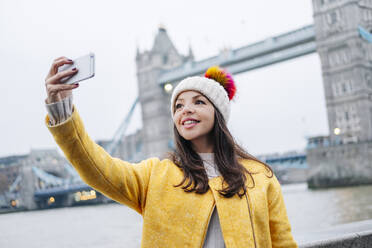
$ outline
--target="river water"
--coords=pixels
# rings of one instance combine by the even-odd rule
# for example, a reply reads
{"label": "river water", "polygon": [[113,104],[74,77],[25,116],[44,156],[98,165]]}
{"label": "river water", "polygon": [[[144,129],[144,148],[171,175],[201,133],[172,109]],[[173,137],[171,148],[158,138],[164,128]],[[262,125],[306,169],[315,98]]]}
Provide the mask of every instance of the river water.
{"label": "river water", "polygon": [[[44,247],[67,248],[73,247],[108,248],[123,248],[140,247],[142,221],[141,216],[134,211],[124,206],[114,203],[114,204],[86,206],[4,214],[0,215],[0,247],[39,248]],[[318,190],[308,190],[305,184],[283,185],[282,187],[288,214],[291,223],[294,236],[308,231],[317,230],[339,224],[363,220],[372,219],[372,186],[365,186]]]}

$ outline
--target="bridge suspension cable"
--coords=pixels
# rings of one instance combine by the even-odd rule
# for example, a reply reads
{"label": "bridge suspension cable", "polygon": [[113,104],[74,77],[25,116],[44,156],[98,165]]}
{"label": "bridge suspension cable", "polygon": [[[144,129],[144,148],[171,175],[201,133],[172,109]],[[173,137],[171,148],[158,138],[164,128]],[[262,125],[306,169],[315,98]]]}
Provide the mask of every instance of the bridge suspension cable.
{"label": "bridge suspension cable", "polygon": [[20,183],[22,180],[22,176],[19,174],[9,188],[9,192],[11,193],[16,191],[17,187]]}
{"label": "bridge suspension cable", "polygon": [[82,183],[82,181],[79,175],[76,171],[69,163],[65,163],[64,166],[66,170],[69,174],[71,177],[69,179],[70,182],[73,183]]}
{"label": "bridge suspension cable", "polygon": [[362,27],[360,26],[358,26],[358,30],[360,35],[362,38],[370,43],[372,43],[372,34]]}
{"label": "bridge suspension cable", "polygon": [[129,112],[121,124],[118,129],[115,133],[111,141],[105,146],[104,147],[107,152],[111,155],[113,155],[115,152],[117,148],[119,143],[123,138],[128,127],[134,111],[136,106],[139,101],[139,97],[137,97],[131,107]]}
{"label": "bridge suspension cable", "polygon": [[32,170],[38,178],[42,180],[47,186],[58,186],[66,184],[67,180],[63,178],[58,177],[46,172],[45,171],[41,169],[36,167],[32,167]]}

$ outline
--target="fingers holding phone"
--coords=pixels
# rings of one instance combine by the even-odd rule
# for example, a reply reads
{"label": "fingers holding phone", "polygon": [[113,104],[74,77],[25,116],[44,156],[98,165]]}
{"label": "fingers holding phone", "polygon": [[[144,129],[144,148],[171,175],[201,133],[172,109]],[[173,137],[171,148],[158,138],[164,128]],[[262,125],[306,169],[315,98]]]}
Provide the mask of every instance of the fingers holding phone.
{"label": "fingers holding phone", "polygon": [[80,84],[64,84],[61,79],[69,78],[73,76],[78,72],[77,68],[73,66],[67,70],[59,71],[59,67],[66,65],[73,65],[74,63],[72,60],[65,57],[59,57],[53,61],[52,65],[46,78],[45,83],[47,95],[47,103],[51,103],[59,101],[68,96],[72,94],[72,90],[78,87]]}
{"label": "fingers holding phone", "polygon": [[48,96],[47,103],[50,103],[58,101],[72,94],[72,90],[79,86],[78,82],[94,77],[95,73],[95,56],[93,52],[88,54],[72,60],[65,57],[60,57],[55,59],[50,69],[46,79],[46,88]]}
{"label": "fingers holding phone", "polygon": [[60,80],[61,83],[68,84],[74,84],[87,79],[94,77],[95,73],[95,57],[94,53],[90,53],[88,54],[80,57],[73,60],[73,64],[65,64],[58,67],[58,72],[64,71],[68,71],[74,68],[74,67],[78,69],[80,71],[74,75],[70,76],[65,76],[61,79]]}

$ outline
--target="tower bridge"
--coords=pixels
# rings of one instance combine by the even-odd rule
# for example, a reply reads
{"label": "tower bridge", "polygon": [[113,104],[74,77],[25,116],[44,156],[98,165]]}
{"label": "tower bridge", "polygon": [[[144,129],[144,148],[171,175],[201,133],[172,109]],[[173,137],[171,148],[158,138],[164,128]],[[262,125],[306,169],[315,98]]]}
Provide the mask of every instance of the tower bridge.
{"label": "tower bridge", "polygon": [[172,132],[173,128],[169,106],[172,87],[187,76],[200,75],[210,66],[219,65],[236,74],[245,72],[305,55],[316,52],[320,57],[328,118],[329,135],[324,137],[313,137],[309,139],[309,145],[306,151],[306,161],[309,168],[308,183],[309,187],[324,187],[372,183],[372,97],[372,22],[372,1],[360,0],[312,0],[314,15],[314,24],[310,25],[239,48],[224,51],[212,57],[199,61],[194,61],[191,50],[187,56],[178,53],[164,28],[160,28],[156,37],[153,47],[149,51],[137,52],[136,60],[143,128],[141,133],[144,146],[144,155],[149,156],[161,156],[171,148]]}
{"label": "tower bridge", "polygon": [[[322,187],[368,183],[372,183],[372,90],[372,17],[372,2],[363,0],[312,0],[314,12],[314,24],[310,25],[239,48],[226,50],[207,59],[195,61],[191,49],[188,55],[179,54],[164,28],[159,28],[152,48],[147,51],[137,51],[136,59],[138,84],[138,96],[112,139],[107,142],[99,142],[111,155],[128,160],[137,161],[150,156],[163,157],[166,152],[173,148],[172,135],[173,126],[169,107],[171,88],[185,77],[202,74],[209,66],[216,65],[222,66],[234,75],[317,52],[321,60],[323,80],[328,114],[329,136],[311,137],[306,153],[294,156],[285,155],[263,159],[274,167],[290,169],[309,168],[309,187]],[[45,165],[41,168],[37,166],[24,166],[19,173],[23,181],[20,188],[16,184],[12,188],[12,197],[20,196],[28,208],[34,208],[39,204],[53,204],[58,200],[62,204],[71,204],[74,199],[88,199],[96,197],[96,192],[83,183],[71,167],[65,165],[63,169],[53,172],[54,167]],[[141,104],[143,129],[129,136],[124,136],[134,110],[137,104]]]}
{"label": "tower bridge", "polygon": [[160,75],[158,82],[161,85],[171,82],[177,82],[189,76],[201,75],[211,66],[218,65],[226,69],[232,74],[236,74],[256,69],[316,52],[315,34],[314,25],[309,25],[281,35],[271,37],[262,41],[235,49],[230,49],[222,51],[220,54],[200,61],[189,61],[171,70],[167,70]]}

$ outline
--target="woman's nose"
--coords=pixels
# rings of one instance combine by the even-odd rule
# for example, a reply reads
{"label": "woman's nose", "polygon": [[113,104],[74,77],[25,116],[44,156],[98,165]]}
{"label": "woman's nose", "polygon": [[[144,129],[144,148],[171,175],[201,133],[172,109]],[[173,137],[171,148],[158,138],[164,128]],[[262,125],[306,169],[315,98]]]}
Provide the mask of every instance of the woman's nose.
{"label": "woman's nose", "polygon": [[194,108],[188,104],[186,104],[183,109],[184,113],[190,113],[194,112]]}

